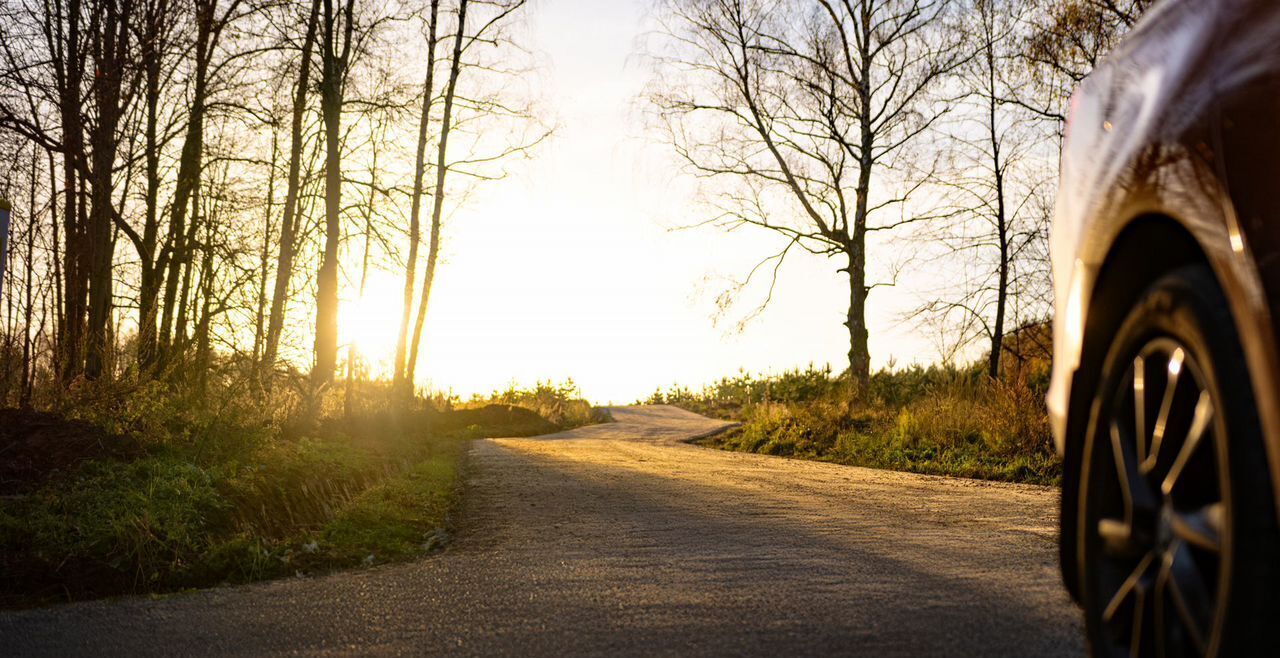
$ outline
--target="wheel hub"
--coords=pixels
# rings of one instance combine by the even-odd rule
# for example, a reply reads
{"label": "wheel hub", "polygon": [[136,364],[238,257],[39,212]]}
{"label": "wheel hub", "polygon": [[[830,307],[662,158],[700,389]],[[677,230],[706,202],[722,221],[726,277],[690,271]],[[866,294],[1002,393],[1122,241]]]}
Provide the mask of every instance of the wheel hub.
{"label": "wheel hub", "polygon": [[1156,524],[1155,543],[1154,550],[1159,553],[1166,553],[1174,541],[1173,522],[1174,513],[1172,503],[1166,495],[1166,497]]}

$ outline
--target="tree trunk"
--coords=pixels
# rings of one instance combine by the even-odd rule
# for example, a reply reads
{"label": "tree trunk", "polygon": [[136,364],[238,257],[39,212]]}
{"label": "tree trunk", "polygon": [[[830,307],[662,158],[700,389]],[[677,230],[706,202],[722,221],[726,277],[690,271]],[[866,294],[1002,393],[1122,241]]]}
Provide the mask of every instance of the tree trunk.
{"label": "tree trunk", "polygon": [[3,321],[0,325],[4,338],[0,348],[0,359],[3,363],[3,372],[0,372],[0,405],[8,406],[9,392],[12,387],[13,371],[16,364],[16,353],[15,344],[17,332],[16,294],[17,248],[12,250],[15,255],[12,259],[8,257],[9,247],[6,241],[10,233],[16,237],[18,233],[10,227],[6,227],[6,235],[0,242],[0,269],[0,300],[4,305]]}
{"label": "tree trunk", "polygon": [[849,336],[848,362],[851,380],[864,390],[869,383],[870,369],[870,361],[868,341],[869,334],[865,319],[866,305],[868,293],[865,277],[865,257],[861,249],[850,251],[848,255],[850,264],[846,271],[849,277],[850,299],[845,322]]}
{"label": "tree trunk", "polygon": [[433,206],[429,245],[419,307],[415,322],[411,347],[406,366],[405,382],[408,387],[413,386],[422,333],[438,258],[442,212],[445,199],[445,183],[448,170],[447,147],[452,125],[452,113],[457,83],[460,76],[462,48],[465,31],[468,0],[459,0],[458,22],[444,102],[443,117],[436,166],[436,184],[433,196]]}
{"label": "tree trunk", "polygon": [[408,338],[409,321],[414,307],[413,295],[416,283],[416,268],[420,235],[420,215],[425,173],[425,157],[428,138],[433,91],[437,40],[439,0],[432,0],[430,8],[427,62],[427,70],[423,87],[423,100],[416,153],[409,236],[409,250],[407,259],[402,311],[393,371],[393,388],[403,389],[406,382],[404,375]]}
{"label": "tree trunk", "polygon": [[[279,249],[267,331],[262,360],[264,367],[268,369],[274,367],[284,320],[284,313],[288,295],[288,286],[292,276],[295,247],[296,218],[299,201],[300,175],[303,140],[303,125],[306,109],[306,99],[310,84],[311,57],[316,38],[321,0],[313,0],[302,49],[298,79],[292,111],[290,156],[285,204],[283,209]],[[272,382],[268,376],[264,383],[269,391]]]}
{"label": "tree trunk", "polygon": [[107,2],[97,49],[94,93],[98,119],[92,134],[91,172],[92,176],[90,215],[87,236],[89,304],[88,309],[88,337],[85,374],[90,380],[103,376],[110,347],[108,340],[113,288],[114,169],[119,142],[117,130],[123,114],[122,93],[128,53],[129,19],[114,2]]}
{"label": "tree trunk", "polygon": [[322,85],[322,111],[324,116],[326,147],[325,182],[325,238],[322,259],[317,278],[317,293],[313,380],[317,384],[326,384],[332,381],[337,361],[338,301],[338,252],[341,230],[340,218],[341,202],[340,98],[331,85]]}
{"label": "tree trunk", "polygon": [[[179,342],[173,325],[176,307],[185,305],[185,280],[182,299],[177,297],[180,273],[184,280],[188,278],[193,247],[188,239],[190,232],[187,227],[187,213],[200,183],[203,151],[203,122],[206,106],[208,72],[212,55],[216,0],[204,0],[196,4],[197,37],[196,44],[195,81],[185,140],[181,154],[169,226],[169,237],[171,243],[162,255],[160,269],[167,265],[168,270],[165,283],[165,297],[160,330],[160,349],[166,361],[173,356],[174,347]],[[186,334],[183,326],[181,333]]]}
{"label": "tree trunk", "polygon": [[[333,381],[337,363],[339,298],[338,283],[338,252],[341,236],[341,119],[343,104],[343,89],[353,25],[353,0],[348,0],[346,8],[335,15],[332,0],[324,0],[324,19],[323,66],[321,88],[321,109],[325,132],[326,155],[325,176],[325,241],[321,264],[318,272],[315,339],[315,362],[312,373],[312,382],[321,387]],[[343,35],[340,44],[337,33],[338,21],[342,21]]]}
{"label": "tree trunk", "polygon": [[191,196],[191,220],[186,234],[183,239],[186,245],[181,265],[181,286],[177,306],[173,338],[170,347],[173,353],[168,356],[183,359],[185,352],[188,342],[187,337],[188,313],[191,302],[192,274],[196,244],[196,239],[200,225],[199,204],[200,187],[196,187]]}
{"label": "tree trunk", "polygon": [[273,231],[272,226],[276,177],[276,165],[278,154],[278,133],[273,122],[272,135],[272,154],[267,187],[266,212],[264,217],[263,234],[259,262],[259,273],[255,315],[255,326],[252,358],[255,369],[260,367],[265,334],[267,287],[270,259],[270,245]]}
{"label": "tree trunk", "polygon": [[65,365],[61,351],[64,345],[63,330],[64,325],[60,318],[62,314],[65,282],[63,275],[63,256],[65,252],[60,253],[61,240],[58,207],[57,170],[53,153],[49,152],[47,156],[50,187],[49,192],[50,224],[52,229],[51,248],[51,255],[53,271],[54,323],[53,336],[54,354],[51,360],[51,367],[56,381],[63,382],[63,369]]}
{"label": "tree trunk", "polygon": [[27,214],[26,256],[24,278],[24,312],[23,333],[22,378],[19,394],[19,408],[29,409],[31,404],[31,384],[33,343],[32,322],[35,301],[33,293],[33,275],[35,259],[35,237],[37,224],[35,215],[38,174],[38,153],[33,145],[32,153]]}
{"label": "tree trunk", "polygon": [[196,350],[195,355],[195,365],[196,389],[202,398],[207,389],[208,371],[211,364],[210,325],[213,306],[212,301],[214,290],[213,273],[214,249],[212,248],[213,236],[212,218],[205,218],[205,241],[200,272],[199,293],[201,304],[195,335]]}
{"label": "tree trunk", "polygon": [[[1001,218],[999,232],[1000,259],[996,308],[996,315],[992,329],[989,361],[988,366],[988,376],[992,379],[999,379],[1004,336],[1004,327],[1006,320],[1006,309],[1008,297],[1009,262],[1009,249],[1007,233],[1005,229],[1003,217],[1003,208],[1001,208]],[[998,192],[1001,206],[1003,206],[1003,192]]]}
{"label": "tree trunk", "polygon": [[84,366],[83,356],[87,287],[83,272],[87,264],[81,231],[83,213],[81,204],[78,160],[84,156],[83,123],[80,92],[83,79],[83,57],[80,40],[81,0],[70,0],[66,10],[67,31],[65,50],[60,62],[62,73],[59,88],[59,110],[62,129],[64,196],[63,229],[64,249],[63,317],[61,321],[60,369],[64,383],[82,374]]}

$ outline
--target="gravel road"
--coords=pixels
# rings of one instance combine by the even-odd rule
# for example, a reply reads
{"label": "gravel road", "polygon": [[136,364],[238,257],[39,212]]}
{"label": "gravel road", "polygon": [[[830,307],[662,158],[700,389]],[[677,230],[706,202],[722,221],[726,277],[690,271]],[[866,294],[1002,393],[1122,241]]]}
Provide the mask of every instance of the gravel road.
{"label": "gravel road", "polygon": [[1054,545],[1056,492],[1045,488],[930,477],[712,450],[680,442],[722,428],[724,424],[670,407],[613,408],[616,422],[545,437],[478,441],[472,450],[460,532],[447,550],[417,562],[315,578],[302,578],[167,597],[94,602],[0,614],[0,654],[13,655],[682,655],[1065,656],[1083,654],[1079,615],[1058,582]]}

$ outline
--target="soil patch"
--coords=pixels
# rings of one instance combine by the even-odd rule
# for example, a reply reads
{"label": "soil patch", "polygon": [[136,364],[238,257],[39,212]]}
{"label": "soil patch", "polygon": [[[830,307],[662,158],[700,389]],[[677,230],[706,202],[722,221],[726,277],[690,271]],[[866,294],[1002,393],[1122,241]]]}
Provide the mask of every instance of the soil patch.
{"label": "soil patch", "polygon": [[15,409],[0,409],[0,494],[18,493],[33,488],[46,480],[73,472],[83,461],[110,459],[130,460],[137,457],[143,452],[141,446],[129,437],[112,435],[87,422],[67,419],[51,413]]}
{"label": "soil patch", "polygon": [[492,404],[481,407],[469,409],[458,409],[443,413],[432,421],[439,423],[438,427],[446,431],[463,430],[474,427],[482,428],[490,437],[523,436],[531,436],[556,432],[562,429],[533,411],[517,406],[497,404]]}

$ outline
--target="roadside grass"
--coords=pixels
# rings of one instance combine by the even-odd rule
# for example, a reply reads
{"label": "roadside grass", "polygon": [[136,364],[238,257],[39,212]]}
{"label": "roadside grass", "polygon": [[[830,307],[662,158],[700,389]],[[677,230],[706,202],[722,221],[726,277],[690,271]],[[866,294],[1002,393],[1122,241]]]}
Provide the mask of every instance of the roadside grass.
{"label": "roadside grass", "polygon": [[[0,448],[7,452],[0,474],[0,606],[13,607],[124,594],[156,593],[287,576],[304,575],[410,559],[441,549],[450,537],[468,441],[485,436],[528,436],[566,427],[507,399],[527,397],[545,405],[573,409],[587,403],[567,397],[577,391],[570,386],[547,385],[548,391],[506,391],[500,399],[477,398],[457,407],[443,399],[394,403],[385,384],[362,383],[355,413],[343,415],[341,395],[307,401],[279,391],[270,400],[230,387],[210,388],[198,399],[153,383],[140,386],[102,385],[68,402],[60,414],[6,411],[7,427],[0,430]],[[49,449],[74,445],[79,452],[62,450],[59,461],[21,469],[27,454]],[[560,422],[580,422],[583,416],[566,413]]]}
{"label": "roadside grass", "polygon": [[741,375],[724,379],[700,391],[678,389],[657,392],[646,402],[671,404],[703,414],[742,422],[739,428],[700,443],[723,449],[819,460],[852,465],[972,478],[1051,485],[1060,482],[1061,466],[1053,450],[1043,396],[1046,372],[1035,371],[992,382],[978,365],[966,368],[939,367],[887,370],[875,373],[866,391],[857,390],[843,377],[833,376],[829,369],[808,368],[770,376]]}

